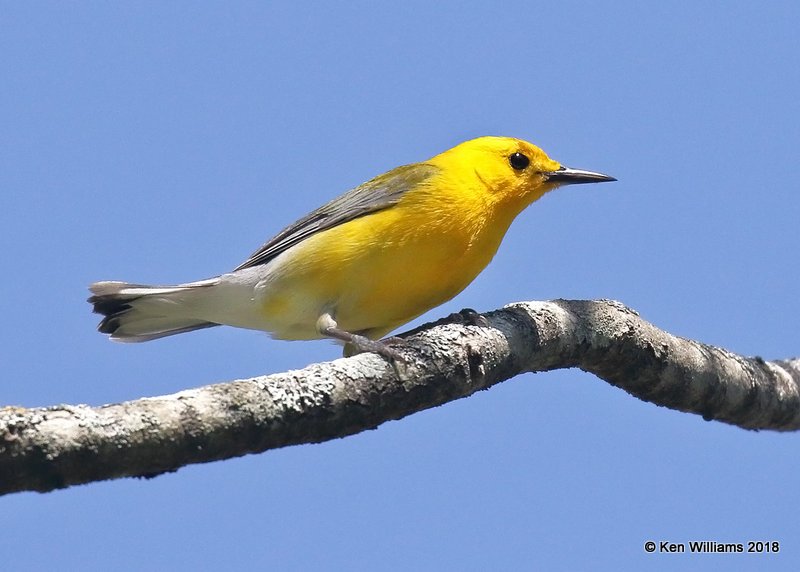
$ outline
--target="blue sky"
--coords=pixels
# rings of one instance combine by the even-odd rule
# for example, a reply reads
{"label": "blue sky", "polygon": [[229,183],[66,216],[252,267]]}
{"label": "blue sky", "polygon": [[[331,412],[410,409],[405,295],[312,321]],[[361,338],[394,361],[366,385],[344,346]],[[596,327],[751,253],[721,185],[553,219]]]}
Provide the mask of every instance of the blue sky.
{"label": "blue sky", "polygon": [[[490,133],[528,138],[564,164],[613,174],[618,183],[566,188],[545,197],[518,218],[491,266],[458,298],[426,315],[430,320],[467,306],[486,311],[520,299],[616,298],[672,333],[769,359],[798,356],[800,147],[800,8],[793,2],[567,3],[546,3],[316,3],[5,3],[0,11],[0,227],[5,252],[0,357],[4,371],[1,403],[27,406],[116,402],[335,359],[340,349],[328,342],[280,342],[256,332],[218,328],[135,346],[110,343],[95,331],[96,320],[85,301],[87,284],[104,278],[171,284],[229,271],[281,227],[349,188],[399,164],[423,160],[465,139]],[[643,403],[583,372],[569,370],[516,378],[488,391],[342,440],[187,468],[152,480],[117,480],[42,495],[26,493],[0,499],[7,530],[0,537],[4,570],[272,569],[276,570],[797,569],[800,559],[798,435],[749,432]],[[646,540],[779,540],[783,549],[778,555],[649,555],[641,548]]]}

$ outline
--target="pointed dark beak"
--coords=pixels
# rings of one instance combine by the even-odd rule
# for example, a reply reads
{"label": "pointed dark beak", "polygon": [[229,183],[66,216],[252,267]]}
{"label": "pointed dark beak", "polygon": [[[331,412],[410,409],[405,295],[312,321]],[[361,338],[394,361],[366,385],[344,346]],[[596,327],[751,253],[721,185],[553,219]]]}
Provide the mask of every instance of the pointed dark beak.
{"label": "pointed dark beak", "polygon": [[574,184],[591,183],[616,181],[618,179],[601,173],[577,169],[562,167],[555,171],[541,173],[546,177],[548,182],[555,183],[562,185],[567,184]]}

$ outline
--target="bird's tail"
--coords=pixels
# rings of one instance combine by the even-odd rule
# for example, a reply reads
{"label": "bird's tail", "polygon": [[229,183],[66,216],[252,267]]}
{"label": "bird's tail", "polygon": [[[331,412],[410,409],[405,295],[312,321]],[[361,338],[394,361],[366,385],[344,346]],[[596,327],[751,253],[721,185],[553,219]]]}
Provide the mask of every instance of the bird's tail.
{"label": "bird's tail", "polygon": [[217,278],[203,281],[173,286],[150,286],[114,281],[105,281],[92,284],[89,288],[93,295],[88,300],[93,306],[95,312],[104,316],[98,327],[99,332],[110,334],[110,339],[121,342],[143,342],[193,330],[215,326],[220,324],[197,318],[196,308],[198,299],[203,297],[203,290],[218,284]]}

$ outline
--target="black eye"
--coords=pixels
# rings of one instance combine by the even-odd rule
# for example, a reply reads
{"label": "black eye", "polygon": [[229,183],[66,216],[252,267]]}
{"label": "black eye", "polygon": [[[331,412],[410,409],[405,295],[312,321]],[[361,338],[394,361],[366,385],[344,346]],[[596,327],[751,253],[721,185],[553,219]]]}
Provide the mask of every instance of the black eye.
{"label": "black eye", "polygon": [[521,153],[517,152],[509,155],[509,162],[513,169],[518,170],[522,170],[526,168],[530,163],[530,159],[525,155]]}

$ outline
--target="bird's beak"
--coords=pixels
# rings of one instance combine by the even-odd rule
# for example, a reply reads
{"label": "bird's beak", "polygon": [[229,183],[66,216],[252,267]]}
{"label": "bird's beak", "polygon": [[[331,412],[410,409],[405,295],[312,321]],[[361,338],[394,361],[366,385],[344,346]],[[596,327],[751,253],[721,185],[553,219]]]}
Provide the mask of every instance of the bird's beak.
{"label": "bird's beak", "polygon": [[563,166],[555,171],[545,172],[541,173],[546,177],[547,182],[562,184],[572,184],[591,183],[616,181],[618,179],[601,173],[577,169],[568,168]]}

